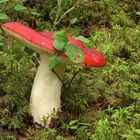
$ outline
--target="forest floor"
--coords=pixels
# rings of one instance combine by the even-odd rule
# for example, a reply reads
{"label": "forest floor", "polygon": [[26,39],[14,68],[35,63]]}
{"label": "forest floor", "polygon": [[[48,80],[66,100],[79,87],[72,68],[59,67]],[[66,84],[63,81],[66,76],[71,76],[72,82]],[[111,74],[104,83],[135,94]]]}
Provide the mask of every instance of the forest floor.
{"label": "forest floor", "polygon": [[[104,55],[107,61],[107,65],[101,69],[83,67],[83,66],[68,65],[65,70],[65,74],[63,80],[66,86],[62,88],[61,102],[62,110],[52,121],[49,128],[45,128],[42,126],[33,123],[32,118],[29,114],[29,105],[30,95],[34,77],[40,60],[39,55],[9,36],[0,28],[0,140],[84,140],[140,140],[140,2],[136,0],[97,0],[93,1],[89,0],[85,1],[77,0],[62,0],[61,7],[59,7],[59,4],[53,0],[40,0],[36,1],[28,0],[22,2],[19,0],[4,0],[0,2],[0,26],[9,21],[15,21],[20,22],[38,31],[57,31],[64,30],[75,37],[81,35],[89,40],[88,47],[98,50]],[[70,12],[65,14],[66,10]],[[74,75],[74,78],[72,82],[71,81]]]}

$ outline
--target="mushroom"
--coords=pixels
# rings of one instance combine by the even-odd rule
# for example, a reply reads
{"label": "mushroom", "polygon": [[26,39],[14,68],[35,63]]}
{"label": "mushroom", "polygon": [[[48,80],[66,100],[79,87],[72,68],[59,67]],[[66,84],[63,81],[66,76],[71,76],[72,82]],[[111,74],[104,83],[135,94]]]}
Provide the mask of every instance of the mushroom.
{"label": "mushroom", "polygon": [[[39,53],[40,53],[40,64],[37,72],[35,77],[31,93],[30,102],[30,112],[33,118],[33,121],[38,123],[42,125],[47,128],[49,125],[51,121],[52,115],[57,113],[61,108],[61,98],[60,100],[61,92],[61,88],[62,84],[60,80],[56,74],[52,71],[50,70],[49,65],[49,57],[56,53],[60,52],[54,48],[53,45],[54,39],[53,37],[54,33],[52,32],[38,32],[20,23],[16,22],[9,22],[4,24],[3,23],[2,27],[5,31],[13,37],[26,45],[30,48]],[[79,40],[74,39],[71,35],[67,35],[67,37],[70,43],[76,46],[81,49],[84,55],[84,60],[81,64],[84,66],[91,67],[102,67],[106,65],[106,61],[102,54],[99,52],[90,48],[88,48]],[[65,61],[57,67],[54,69],[61,78],[63,76],[66,65],[71,63],[66,54],[62,53],[61,56]],[[44,123],[44,118],[46,118],[46,120]]]}

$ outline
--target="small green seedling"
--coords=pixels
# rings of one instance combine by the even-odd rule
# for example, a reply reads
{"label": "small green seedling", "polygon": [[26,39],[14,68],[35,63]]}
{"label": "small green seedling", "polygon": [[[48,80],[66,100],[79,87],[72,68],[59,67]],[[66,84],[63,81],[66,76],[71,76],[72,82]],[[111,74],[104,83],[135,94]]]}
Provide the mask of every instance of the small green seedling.
{"label": "small green seedling", "polygon": [[[69,43],[69,41],[67,37],[67,32],[65,31],[59,31],[54,34],[54,39],[55,39],[53,44],[55,49],[61,52],[60,53],[60,54],[65,53],[70,60],[75,63],[80,63],[84,61],[84,56],[82,51],[80,50],[82,49],[80,49],[74,45]],[[58,66],[63,60],[62,57],[61,57],[57,54],[55,54],[55,55],[51,57],[49,62],[49,66],[51,70]]]}

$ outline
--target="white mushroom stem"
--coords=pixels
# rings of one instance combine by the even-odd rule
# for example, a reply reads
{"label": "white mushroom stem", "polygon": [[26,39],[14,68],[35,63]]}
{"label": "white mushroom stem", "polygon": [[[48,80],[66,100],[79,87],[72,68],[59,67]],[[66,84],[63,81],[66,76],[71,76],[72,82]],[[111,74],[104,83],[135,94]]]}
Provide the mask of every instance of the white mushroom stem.
{"label": "white mushroom stem", "polygon": [[[49,54],[44,53],[46,54],[40,54],[41,60],[40,65],[39,67],[34,81],[30,99],[30,110],[31,114],[33,117],[33,121],[43,125],[43,126],[48,127],[50,123],[52,115],[57,113],[59,110],[61,106],[61,102],[60,98],[61,94],[61,88],[62,84],[61,82],[55,73],[50,70],[48,64],[49,66]],[[62,78],[64,72],[65,66],[65,64],[61,65],[55,70]],[[45,119],[45,125],[44,122],[44,117]]]}

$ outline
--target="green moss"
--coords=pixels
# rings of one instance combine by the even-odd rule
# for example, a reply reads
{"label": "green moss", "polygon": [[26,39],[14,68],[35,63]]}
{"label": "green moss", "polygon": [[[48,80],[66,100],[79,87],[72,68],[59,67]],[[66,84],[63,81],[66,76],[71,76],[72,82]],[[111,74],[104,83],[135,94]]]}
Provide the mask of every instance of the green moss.
{"label": "green moss", "polygon": [[[91,1],[89,0],[83,4],[79,3],[77,7],[65,16],[56,27],[56,30],[63,29],[76,36],[81,34],[90,39],[90,43],[89,47],[101,51],[105,56],[108,62],[107,66],[101,69],[89,68],[84,68],[81,66],[68,66],[65,72],[64,78],[65,86],[62,92],[62,112],[57,120],[54,120],[50,126],[54,128],[45,129],[41,127],[40,129],[35,129],[31,119],[28,114],[29,98],[32,84],[38,62],[38,56],[33,52],[9,37],[0,29],[0,127],[0,139],[33,139],[38,140],[42,139],[57,140],[112,140],[136,140],[140,139],[140,128],[139,124],[140,120],[140,89],[139,85],[140,81],[140,35],[139,16],[134,13],[139,10],[140,2],[136,1],[122,0],[124,1],[114,0],[99,0]],[[9,16],[9,20],[13,21],[17,20],[26,24],[38,30],[43,30],[50,31],[52,29],[57,12],[57,4],[55,0],[50,1],[40,0],[34,2],[27,0],[24,4],[28,10],[20,13],[14,10],[14,5],[21,4],[21,0],[13,1],[13,0],[5,3],[1,3],[0,7],[1,11],[5,13]],[[60,16],[77,2],[76,0],[71,0],[69,1],[63,0]],[[77,19],[76,23],[72,24],[70,23],[73,18]],[[75,77],[71,83],[71,79],[76,72],[80,71]],[[1,24],[5,22],[1,20]]]}

